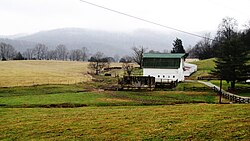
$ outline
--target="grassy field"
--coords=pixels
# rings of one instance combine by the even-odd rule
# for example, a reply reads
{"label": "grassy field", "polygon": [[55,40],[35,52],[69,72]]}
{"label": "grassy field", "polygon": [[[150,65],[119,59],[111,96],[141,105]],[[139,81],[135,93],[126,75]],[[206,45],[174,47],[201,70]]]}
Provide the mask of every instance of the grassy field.
{"label": "grassy field", "polygon": [[27,86],[37,84],[70,84],[90,80],[91,78],[87,73],[88,68],[87,67],[87,62],[59,61],[28,61],[24,60],[26,61],[0,61],[0,87],[19,86]]}
{"label": "grassy field", "polygon": [[[148,105],[168,105],[172,104],[195,103],[217,103],[216,94],[212,90],[200,91],[105,91],[97,88],[105,87],[96,83],[96,85],[92,85],[91,88],[86,86],[86,84],[70,85],[43,85],[39,86],[6,88],[0,88],[0,105],[3,107],[68,107],[91,106],[132,106],[139,105],[137,106]],[[204,87],[204,85],[196,84],[198,86]],[[182,85],[190,86],[190,85],[183,83]]]}
{"label": "grassy field", "polygon": [[72,108],[0,108],[1,117],[0,120],[0,140],[198,140],[249,140],[250,132],[250,105],[238,104],[231,105],[197,104],[187,104],[183,105],[155,106],[132,106],[94,107]]}
{"label": "grassy field", "polygon": [[193,79],[197,79],[199,77],[204,76],[208,76],[210,72],[214,69],[215,65],[214,61],[215,59],[213,58],[211,59],[209,59],[197,61],[191,62],[192,64],[196,64],[198,68],[197,72],[196,72],[193,74],[192,74],[190,78]]}

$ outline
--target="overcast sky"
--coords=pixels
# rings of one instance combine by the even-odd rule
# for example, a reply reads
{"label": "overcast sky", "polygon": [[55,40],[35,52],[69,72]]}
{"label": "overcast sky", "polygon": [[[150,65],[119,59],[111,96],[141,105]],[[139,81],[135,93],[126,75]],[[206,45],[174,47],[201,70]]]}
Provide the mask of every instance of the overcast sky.
{"label": "overcast sky", "polygon": [[[0,29],[0,35],[11,35],[21,33],[30,33],[59,28],[74,27],[106,30],[109,31],[131,31],[140,28],[167,31],[167,29],[154,25],[133,19],[102,9],[89,5],[78,0],[0,0],[0,16],[1,20]],[[145,19],[167,26],[190,32],[194,32],[217,30],[217,28],[222,19],[227,16],[235,18],[238,22],[240,27],[245,24],[250,20],[250,0],[87,0],[87,1],[113,9],[122,12]]]}

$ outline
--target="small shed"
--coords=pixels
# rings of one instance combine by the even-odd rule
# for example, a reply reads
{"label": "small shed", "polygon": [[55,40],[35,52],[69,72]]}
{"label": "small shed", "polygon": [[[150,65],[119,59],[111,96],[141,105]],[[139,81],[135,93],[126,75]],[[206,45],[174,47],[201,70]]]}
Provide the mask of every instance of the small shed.
{"label": "small shed", "polygon": [[150,76],[155,77],[155,82],[164,82],[168,83],[174,81],[181,82],[179,81],[184,81],[184,59],[185,55],[183,52],[182,54],[176,53],[171,53],[173,54],[167,53],[145,53],[143,56],[143,76]]}

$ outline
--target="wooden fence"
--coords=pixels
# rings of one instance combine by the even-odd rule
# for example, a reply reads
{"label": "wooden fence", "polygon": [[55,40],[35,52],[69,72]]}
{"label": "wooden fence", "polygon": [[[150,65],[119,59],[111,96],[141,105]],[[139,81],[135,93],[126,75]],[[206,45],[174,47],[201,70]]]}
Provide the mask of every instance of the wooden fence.
{"label": "wooden fence", "polygon": [[122,85],[121,86],[121,90],[128,89],[126,90],[133,89],[150,89],[150,90],[154,88],[155,86],[155,79],[154,77],[140,76],[124,76],[122,79],[118,80],[118,84]]}
{"label": "wooden fence", "polygon": [[[245,97],[234,94],[231,93],[223,90],[221,90],[221,93],[222,97],[227,99],[233,102],[238,103],[250,103],[250,97]],[[220,89],[218,87],[214,86],[214,88],[213,88],[215,92],[216,92],[220,93]]]}

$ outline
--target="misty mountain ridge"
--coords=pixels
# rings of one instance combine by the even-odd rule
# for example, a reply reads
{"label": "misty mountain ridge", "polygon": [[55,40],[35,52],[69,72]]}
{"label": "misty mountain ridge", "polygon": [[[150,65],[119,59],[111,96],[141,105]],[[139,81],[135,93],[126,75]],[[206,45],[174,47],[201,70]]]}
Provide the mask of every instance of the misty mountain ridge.
{"label": "misty mountain ridge", "polygon": [[102,52],[108,56],[112,56],[117,55],[122,56],[131,54],[132,50],[130,49],[134,46],[143,46],[149,50],[158,50],[156,51],[170,50],[173,48],[172,44],[176,37],[181,39],[185,48],[195,45],[200,39],[196,37],[181,33],[174,32],[170,32],[156,31],[144,29],[139,29],[132,32],[113,32],[97,30],[93,30],[80,28],[61,28],[47,31],[43,31],[28,35],[11,36],[11,38],[6,37],[4,38],[0,38],[0,42],[4,42],[12,45],[18,51],[22,52],[29,48],[34,48],[37,43],[41,43],[46,45],[50,49],[55,49],[56,45],[63,44],[70,50],[75,49],[79,49],[85,46],[92,54],[98,51]]}

